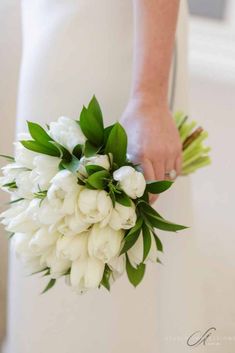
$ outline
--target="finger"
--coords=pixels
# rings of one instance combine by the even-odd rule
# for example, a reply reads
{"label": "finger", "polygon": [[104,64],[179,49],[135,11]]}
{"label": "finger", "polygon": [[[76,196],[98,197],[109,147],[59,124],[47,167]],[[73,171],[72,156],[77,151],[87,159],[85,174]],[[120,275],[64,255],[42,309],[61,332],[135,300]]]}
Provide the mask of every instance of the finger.
{"label": "finger", "polygon": [[150,196],[149,195],[149,200],[150,204],[152,204],[157,200],[159,196],[155,194],[149,194]]}
{"label": "finger", "polygon": [[[164,163],[159,161],[154,163],[154,168],[155,180],[164,180],[165,174],[165,172]],[[150,199],[150,203],[152,204],[157,200],[159,196],[157,195],[151,195]]]}
{"label": "finger", "polygon": [[[157,179],[155,177],[154,168],[151,161],[149,160],[144,160],[141,165],[142,165],[143,168],[146,181],[149,181]],[[156,201],[158,197],[157,195],[149,194],[149,200],[151,204],[155,202]]]}
{"label": "finger", "polygon": [[161,162],[159,161],[154,163],[154,167],[155,179],[158,180],[164,180],[165,178],[165,171],[164,162]]}
{"label": "finger", "polygon": [[169,157],[166,162],[165,171],[165,179],[167,180],[171,180],[169,173],[173,170],[175,170],[175,158],[173,157]]}
{"label": "finger", "polygon": [[175,167],[176,173],[177,171],[177,176],[181,175],[182,167],[182,154],[176,158]]}
{"label": "finger", "polygon": [[151,161],[146,159],[147,160],[142,161],[141,163],[146,181],[156,180],[155,179],[154,169]]}

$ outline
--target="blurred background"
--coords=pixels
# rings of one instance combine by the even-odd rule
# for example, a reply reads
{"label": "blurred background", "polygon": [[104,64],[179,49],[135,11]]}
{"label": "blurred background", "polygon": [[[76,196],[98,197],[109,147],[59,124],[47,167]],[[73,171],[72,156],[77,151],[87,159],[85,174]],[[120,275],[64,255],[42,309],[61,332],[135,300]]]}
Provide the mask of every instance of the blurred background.
{"label": "blurred background", "polygon": [[[191,116],[199,121],[209,132],[209,142],[213,149],[212,154],[213,163],[211,167],[203,170],[194,175],[192,179],[194,203],[195,227],[201,258],[204,300],[201,304],[204,308],[206,326],[197,329],[204,330],[212,326],[217,328],[216,334],[210,344],[207,351],[217,353],[235,353],[235,307],[234,303],[235,287],[235,261],[234,257],[235,247],[234,205],[235,187],[234,179],[235,173],[234,159],[235,143],[235,15],[235,1],[229,0],[189,0],[190,18],[189,51],[190,85],[190,102]],[[14,119],[16,111],[18,83],[21,51],[20,8],[20,0],[0,0],[0,70],[1,74],[0,87],[0,110],[1,114],[0,147],[1,152],[11,153],[14,134]],[[7,285],[7,239],[1,227],[0,232],[0,342],[3,343],[5,335],[6,319]],[[7,200],[1,192],[0,199],[1,204]]]}

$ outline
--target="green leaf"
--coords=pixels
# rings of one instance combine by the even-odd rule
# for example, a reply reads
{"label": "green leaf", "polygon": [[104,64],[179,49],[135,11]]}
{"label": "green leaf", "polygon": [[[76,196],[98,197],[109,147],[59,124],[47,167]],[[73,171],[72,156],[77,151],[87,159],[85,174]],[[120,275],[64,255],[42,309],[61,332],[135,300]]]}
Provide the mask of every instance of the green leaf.
{"label": "green leaf", "polygon": [[145,189],[143,196],[140,198],[143,200],[147,203],[149,203],[149,196],[147,190]]}
{"label": "green leaf", "polygon": [[14,157],[2,154],[0,154],[0,157],[4,158],[9,161],[14,162],[15,161]]}
{"label": "green leaf", "polygon": [[74,156],[72,156],[72,158],[69,162],[63,161],[61,163],[62,166],[66,169],[73,173],[74,173],[78,170],[79,164],[79,160]]}
{"label": "green leaf", "polygon": [[93,165],[89,164],[91,165],[86,165],[86,167],[85,168],[88,174],[88,175],[92,175],[92,174],[97,172],[100,171],[105,171],[106,169],[101,166],[97,165]]}
{"label": "green leaf", "polygon": [[123,192],[121,193],[116,193],[115,198],[117,202],[124,206],[129,207],[130,207],[132,203],[130,198]]}
{"label": "green leaf", "polygon": [[114,191],[111,187],[109,190],[109,195],[112,201],[112,204],[114,208],[115,206],[115,202],[116,200]]}
{"label": "green leaf", "polygon": [[72,153],[76,158],[80,159],[82,156],[82,152],[83,146],[80,144],[79,144],[75,146],[72,152]]}
{"label": "green leaf", "polygon": [[12,239],[14,237],[15,233],[10,233],[8,237],[8,240]]}
{"label": "green leaf", "polygon": [[104,130],[104,145],[106,145],[109,135],[111,131],[115,124],[111,124],[113,125],[107,126]]}
{"label": "green leaf", "polygon": [[40,293],[43,294],[47,292],[49,290],[55,285],[56,281],[56,279],[51,279],[48,283],[44,290]]}
{"label": "green leaf", "polygon": [[33,194],[35,198],[37,198],[42,200],[46,198],[47,196],[47,190],[41,190]]}
{"label": "green leaf", "polygon": [[160,181],[153,181],[147,182],[146,189],[149,193],[155,194],[159,194],[165,191],[170,188],[173,183],[172,181],[164,180]]}
{"label": "green leaf", "polygon": [[95,146],[90,142],[88,140],[85,142],[84,153],[85,157],[90,157],[95,155],[99,152],[100,148],[100,147]]}
{"label": "green leaf", "polygon": [[136,223],[134,227],[130,229],[130,230],[126,235],[124,239],[124,244],[122,249],[120,253],[120,255],[127,252],[135,243],[140,235],[141,229],[143,222],[142,218],[138,218]]}
{"label": "green leaf", "polygon": [[163,252],[163,245],[159,237],[154,233],[153,234],[156,244],[157,250],[161,252]]}
{"label": "green leaf", "polygon": [[166,231],[175,232],[181,230],[188,228],[187,227],[173,223],[157,216],[154,216],[149,214],[145,214],[149,223],[154,227],[158,229]]}
{"label": "green leaf", "polygon": [[13,181],[2,185],[1,187],[3,187],[11,189],[17,189],[17,186],[15,181]]}
{"label": "green leaf", "polygon": [[142,227],[143,241],[143,262],[144,262],[148,255],[151,248],[151,232],[148,227],[144,222]]}
{"label": "green leaf", "polygon": [[145,264],[142,263],[137,266],[137,268],[134,268],[131,264],[129,260],[127,253],[126,255],[126,269],[129,281],[135,287],[137,287],[142,280],[144,276],[145,272]]}
{"label": "green leaf", "polygon": [[148,204],[145,202],[141,200],[138,205],[138,207],[147,219],[148,223],[152,225],[152,227],[154,227],[162,230],[175,232],[179,230],[182,230],[188,228],[188,227],[181,225],[175,224],[169,221],[164,219],[157,211]]}
{"label": "green leaf", "polygon": [[8,204],[14,204],[24,200],[24,198],[19,198],[15,200],[9,202]]}
{"label": "green leaf", "polygon": [[156,216],[163,219],[163,218],[153,207],[152,208],[150,204],[142,200],[140,202],[139,200],[138,206],[137,206],[139,210],[145,214],[150,215],[155,217]]}
{"label": "green leaf", "polygon": [[72,154],[63,146],[55,141],[52,141],[51,144],[57,148],[60,152],[60,158],[61,158],[66,162],[70,162],[72,159]]}
{"label": "green leaf", "polygon": [[118,123],[116,123],[113,127],[109,135],[105,148],[105,152],[108,153],[112,153],[113,157],[113,161],[119,166],[121,166],[125,163],[126,159],[127,149],[127,135],[123,127]]}
{"label": "green leaf", "polygon": [[47,143],[53,140],[43,128],[39,125],[35,123],[31,122],[28,121],[27,124],[28,124],[28,128],[32,138],[39,143],[46,146],[49,144]]}
{"label": "green leaf", "polygon": [[105,267],[102,280],[101,280],[100,284],[105,287],[109,292],[110,290],[110,277],[112,273],[112,271],[106,263],[105,266]]}
{"label": "green leaf", "polygon": [[92,186],[92,187],[96,189],[100,189],[102,190],[106,187],[109,180],[106,180],[110,178],[110,173],[106,170],[102,170],[97,172],[89,176],[87,180],[88,184]]}
{"label": "green leaf", "polygon": [[35,275],[49,270],[49,267],[46,267],[42,269],[31,273],[30,276],[33,275]]}
{"label": "green leaf", "polygon": [[87,138],[90,142],[91,143],[96,146],[101,146],[103,142],[104,130],[99,118],[98,119],[90,109],[90,111],[84,107],[83,108],[80,115],[80,126],[82,131]]}
{"label": "green leaf", "polygon": [[63,276],[67,276],[71,274],[71,268],[68,269],[68,270],[64,272]]}
{"label": "green leaf", "polygon": [[44,277],[49,276],[51,273],[50,268],[48,268],[48,270],[41,276]]}
{"label": "green leaf", "polygon": [[94,95],[91,100],[89,104],[87,109],[89,113],[92,113],[95,117],[97,121],[102,128],[102,130],[104,129],[103,120],[102,112],[99,104],[95,96],[96,95]]}
{"label": "green leaf", "polygon": [[81,180],[83,179],[77,178],[77,181],[78,185],[85,185],[86,184],[85,181]]}
{"label": "green leaf", "polygon": [[89,184],[87,180],[86,179],[85,184],[86,188],[93,190],[97,189],[96,188]]}
{"label": "green leaf", "polygon": [[46,147],[47,146],[42,145],[35,141],[31,140],[22,140],[21,143],[25,148],[35,152],[52,156],[59,157],[60,157],[60,152],[57,147],[51,144]]}

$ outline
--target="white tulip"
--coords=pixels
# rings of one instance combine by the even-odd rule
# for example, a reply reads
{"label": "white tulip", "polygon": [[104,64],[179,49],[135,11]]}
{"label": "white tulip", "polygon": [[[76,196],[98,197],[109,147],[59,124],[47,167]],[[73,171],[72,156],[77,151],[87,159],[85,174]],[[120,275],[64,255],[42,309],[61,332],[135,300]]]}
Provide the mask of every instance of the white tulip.
{"label": "white tulip", "polygon": [[95,223],[100,222],[106,218],[110,215],[113,207],[111,199],[109,195],[106,191],[102,190],[95,190],[85,189],[80,192],[78,200],[78,207],[84,222],[91,223]]}
{"label": "white tulip", "polygon": [[73,261],[87,257],[87,250],[88,236],[88,232],[84,232],[82,233],[72,237],[68,237],[64,236],[60,237],[56,244],[56,253],[59,258],[63,259],[67,259]]}
{"label": "white tulip", "polygon": [[89,236],[88,245],[88,252],[91,257],[95,257],[102,261],[106,263],[114,257],[118,255],[121,249],[121,245],[124,235],[124,230],[117,230],[119,231],[114,230],[108,226],[104,227],[105,228],[100,228],[99,224],[95,224],[92,228]]}
{"label": "white tulip", "polygon": [[2,218],[3,219],[2,224],[4,224],[6,227],[11,222],[12,218],[14,218],[16,217],[27,209],[30,203],[31,202],[27,200],[23,200],[21,201],[11,205],[8,209],[0,214],[0,218]]}
{"label": "white tulip", "polygon": [[12,247],[16,255],[21,258],[22,257],[26,257],[31,255],[31,252],[29,248],[29,243],[32,237],[33,236],[29,233],[15,233],[12,239]]}
{"label": "white tulip", "polygon": [[47,193],[47,198],[49,202],[52,207],[65,215],[68,214],[74,214],[75,207],[79,192],[83,188],[77,184],[77,180],[76,176],[67,170],[63,170],[58,172],[51,181],[51,185]]}
{"label": "white tulip", "polygon": [[80,127],[78,123],[74,120],[67,117],[61,117],[55,122],[50,123],[50,127],[49,132],[50,136],[57,142],[66,148],[71,152],[72,152],[75,146],[79,144],[84,144],[86,139],[82,132]]}
{"label": "white tulip", "polygon": [[77,234],[79,234],[85,231],[89,228],[91,224],[83,221],[83,219],[77,209],[79,209],[76,207],[73,215],[66,215],[57,225],[56,223],[56,227],[60,233],[67,237],[73,236]]}
{"label": "white tulip", "polygon": [[61,161],[61,159],[56,157],[44,155],[39,155],[35,157],[33,162],[34,168],[32,172],[32,176],[31,176],[34,182],[34,183],[37,187],[35,191],[36,192],[37,192],[41,190],[47,190],[53,177],[59,172],[59,165]]}
{"label": "white tulip", "polygon": [[15,233],[12,239],[12,243],[11,244],[14,251],[16,255],[24,266],[26,271],[26,274],[31,274],[35,272],[39,271],[45,268],[45,265],[41,264],[40,262],[40,258],[39,256],[35,256],[29,248],[29,244],[32,238],[32,234]]}
{"label": "white tulip", "polygon": [[132,167],[128,166],[123,166],[114,172],[113,175],[114,180],[118,181],[120,187],[127,195],[133,199],[140,197],[144,194],[146,183],[145,179],[142,173],[137,171]]}
{"label": "white tulip", "polygon": [[48,228],[44,227],[42,227],[33,235],[29,243],[29,249],[36,255],[41,255],[51,247],[56,244],[56,243],[59,238],[59,233],[55,232],[49,232]]}
{"label": "white tulip", "polygon": [[15,194],[20,198],[31,199],[34,197],[34,193],[35,187],[32,176],[32,172],[30,171],[22,171],[22,172],[18,174],[15,178],[15,180],[17,188],[15,191]]}
{"label": "white tulip", "polygon": [[39,221],[33,218],[29,212],[31,208],[31,203],[37,201],[41,201],[39,200],[33,200],[29,202],[29,201],[24,200],[15,204],[9,209],[1,214],[0,217],[3,218],[2,223],[3,224],[4,224],[7,231],[15,233],[16,232],[23,233],[34,232],[39,229],[40,225]]}
{"label": "white tulip", "polygon": [[78,260],[74,261],[72,264],[70,278],[72,287],[79,291],[83,291],[87,289],[97,288],[102,280],[104,269],[105,264],[101,261],[95,258],[87,257],[86,259]]}
{"label": "white tulip", "polygon": [[21,258],[21,263],[23,263],[25,270],[25,274],[27,275],[31,275],[34,273],[36,273],[44,269],[45,269],[45,265],[41,264],[40,257],[41,256],[32,256],[30,257],[25,257]]}
{"label": "white tulip", "polygon": [[61,259],[57,257],[56,252],[56,250],[53,246],[51,250],[51,251],[42,255],[41,260],[41,264],[46,264],[44,265],[50,268],[50,274],[52,278],[56,279],[62,276],[70,269],[71,265],[71,261],[70,261],[66,259]]}
{"label": "white tulip", "polygon": [[39,223],[42,225],[47,225],[49,226],[55,224],[61,220],[64,216],[64,213],[60,212],[59,210],[54,208],[49,202],[47,198],[46,198],[42,200],[38,199],[34,199],[31,201],[27,211],[27,216],[31,218],[33,222]]}
{"label": "white tulip", "polygon": [[[134,266],[135,267],[141,263],[143,259],[143,236],[142,232],[141,232],[137,240],[133,246],[128,250],[128,257],[133,267]],[[156,262],[157,258],[157,249],[155,240],[153,235],[151,233],[151,247],[148,255],[146,259],[145,260],[145,264],[149,259],[149,261],[154,262]]]}
{"label": "white tulip", "polygon": [[[34,158],[39,154],[25,148],[20,142],[16,142],[15,144],[14,142],[15,148],[15,161],[19,166],[32,170],[34,167]],[[19,139],[23,140],[24,139],[28,140],[32,138],[28,135],[24,135],[26,136],[19,136]]]}
{"label": "white tulip", "polygon": [[87,158],[86,159],[86,165],[95,165],[100,166],[107,170],[109,170],[111,166],[110,163],[111,159],[112,161],[112,156],[111,154],[107,155],[101,155],[97,154],[97,155]]}
{"label": "white tulip", "polygon": [[115,230],[124,229],[128,229],[132,228],[135,224],[137,219],[137,217],[135,209],[135,205],[133,204],[129,207],[124,206],[116,202],[115,205],[114,209],[112,211],[111,216],[109,220],[109,226]]}
{"label": "white tulip", "polygon": [[7,188],[3,187],[3,185],[13,182],[15,182],[16,178],[21,175],[22,172],[26,170],[26,169],[22,167],[15,163],[11,163],[1,168],[1,170],[3,175],[4,176],[0,177],[0,187],[4,189],[4,191],[7,191]]}
{"label": "white tulip", "polygon": [[68,170],[64,170],[66,169],[59,171],[53,178],[51,181],[51,184],[56,186],[60,187],[62,191],[70,193],[76,192],[76,191],[81,189],[81,187],[82,186],[78,185],[76,176],[71,172]]}
{"label": "white tulip", "polygon": [[100,166],[107,170],[109,170],[111,166],[110,163],[111,159],[112,161],[112,156],[111,154],[107,155],[100,155],[98,154],[91,157],[82,157],[80,160],[78,171],[82,178],[88,176],[87,172],[85,167],[88,165],[95,165]]}
{"label": "white tulip", "polygon": [[112,273],[112,277],[111,277],[114,281],[118,278],[125,272],[126,266],[126,259],[125,254],[121,254],[123,255],[117,256],[111,259],[108,263],[108,264],[110,268],[113,272]]}

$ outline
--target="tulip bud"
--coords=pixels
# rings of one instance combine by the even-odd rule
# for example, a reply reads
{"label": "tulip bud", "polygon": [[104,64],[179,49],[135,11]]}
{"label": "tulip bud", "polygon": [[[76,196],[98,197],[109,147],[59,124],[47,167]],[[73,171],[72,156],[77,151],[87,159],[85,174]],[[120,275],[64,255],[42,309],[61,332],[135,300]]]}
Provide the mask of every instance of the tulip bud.
{"label": "tulip bud", "polygon": [[141,197],[144,193],[146,185],[146,182],[144,177],[143,174],[137,171],[133,168],[129,166],[124,166],[114,171],[113,176],[114,180],[118,181],[120,187],[130,198],[135,199]]}
{"label": "tulip bud", "polygon": [[29,248],[34,254],[41,255],[48,249],[53,246],[55,246],[55,244],[59,238],[59,233],[55,232],[49,232],[47,227],[42,227],[33,235],[29,243]]}
{"label": "tulip bud", "polygon": [[82,179],[88,176],[88,174],[85,167],[88,165],[95,165],[100,166],[107,170],[109,170],[111,166],[110,165],[110,160],[112,159],[112,155],[111,154],[107,155],[101,155],[97,154],[97,155],[90,157],[82,157],[80,160],[78,171]]}
{"label": "tulip bud", "polygon": [[[53,177],[59,172],[59,165],[61,161],[61,159],[56,157],[45,155],[39,155],[34,158],[33,163],[34,167],[33,169],[31,178],[33,179],[35,185],[39,186],[41,190],[47,190]],[[35,190],[38,191],[40,190]]]}
{"label": "tulip bud", "polygon": [[131,207],[127,207],[122,205],[118,203],[115,203],[115,207],[112,211],[109,221],[109,226],[115,230],[124,229],[128,229],[132,228],[135,224],[137,219],[137,216],[135,211],[135,207],[133,203]]}
{"label": "tulip bud", "polygon": [[56,252],[58,257],[62,259],[67,259],[73,261],[74,261],[78,259],[87,257],[87,246],[89,233],[88,232],[84,232],[79,234],[72,237],[69,237],[63,236],[57,241],[56,248]]}
{"label": "tulip bud", "polygon": [[50,127],[49,132],[50,136],[57,142],[66,148],[71,152],[73,151],[74,147],[78,145],[79,144],[84,144],[86,139],[85,138],[78,123],[74,120],[67,117],[61,117],[55,122],[50,123]]}
{"label": "tulip bud", "polygon": [[124,230],[119,230],[117,231],[108,226],[104,227],[105,228],[100,228],[99,224],[95,224],[92,228],[91,232],[89,236],[88,245],[88,251],[89,255],[97,258],[105,263],[109,261],[114,257],[118,255],[121,249],[121,243],[124,236]]}
{"label": "tulip bud", "polygon": [[75,209],[78,196],[79,193],[82,188],[81,186],[77,184],[77,180],[76,176],[67,170],[63,170],[58,172],[51,181],[51,185],[47,193],[47,197],[49,202],[51,206],[59,212],[63,214],[74,214]]}
{"label": "tulip bud", "polygon": [[109,195],[106,191],[102,190],[95,190],[85,189],[80,192],[78,200],[78,207],[84,222],[91,223],[95,223],[100,222],[106,218],[107,216],[111,214],[112,208],[113,208],[111,199]]}
{"label": "tulip bud", "polygon": [[[132,266],[137,267],[143,260],[143,236],[142,232],[141,232],[137,240],[133,246],[128,250],[128,257],[132,265]],[[145,260],[145,264],[149,259],[149,261],[154,262],[156,262],[157,258],[157,249],[154,237],[152,233],[151,234],[151,247],[148,255],[146,259]]]}
{"label": "tulip bud", "polygon": [[60,277],[62,276],[70,269],[71,265],[71,261],[70,261],[66,259],[61,259],[57,257],[55,247],[54,249],[53,247],[49,253],[44,253],[42,257],[41,258],[41,264],[45,264],[46,266],[50,268],[50,273],[51,277],[55,279]]}
{"label": "tulip bud", "polygon": [[78,291],[83,291],[88,289],[97,288],[102,280],[104,269],[105,264],[101,261],[95,258],[89,257],[86,258],[74,261],[72,264],[70,277],[71,281],[71,285]]}

